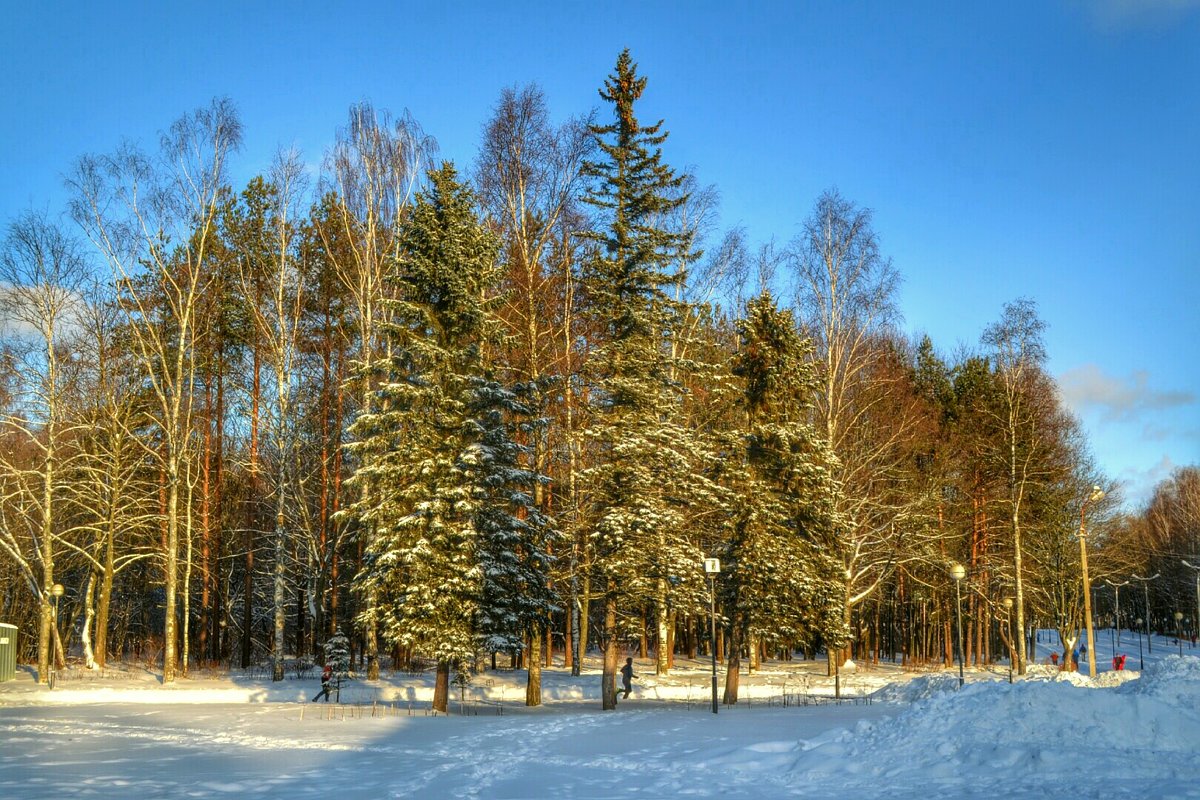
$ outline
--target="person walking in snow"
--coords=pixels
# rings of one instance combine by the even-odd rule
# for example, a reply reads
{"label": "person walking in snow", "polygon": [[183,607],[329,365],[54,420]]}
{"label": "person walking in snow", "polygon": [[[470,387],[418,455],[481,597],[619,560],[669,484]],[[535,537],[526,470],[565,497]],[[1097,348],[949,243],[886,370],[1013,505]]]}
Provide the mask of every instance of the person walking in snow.
{"label": "person walking in snow", "polygon": [[328,702],[330,694],[333,678],[333,670],[331,664],[326,664],[323,670],[321,678],[321,691],[313,698],[311,702],[315,702],[324,695],[324,702]]}
{"label": "person walking in snow", "polygon": [[631,693],[632,685],[631,683],[633,678],[638,677],[633,672],[633,660],[630,656],[626,661],[625,665],[620,670],[624,692],[623,697],[627,699]]}

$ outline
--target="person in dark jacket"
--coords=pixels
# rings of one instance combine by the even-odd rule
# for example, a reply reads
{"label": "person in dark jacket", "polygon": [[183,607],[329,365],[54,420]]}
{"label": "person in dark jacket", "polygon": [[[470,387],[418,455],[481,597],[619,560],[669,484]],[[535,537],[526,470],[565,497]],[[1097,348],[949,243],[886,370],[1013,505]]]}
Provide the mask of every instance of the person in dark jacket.
{"label": "person in dark jacket", "polygon": [[323,670],[321,678],[321,691],[313,698],[311,702],[316,702],[319,698],[324,697],[324,702],[328,702],[332,685],[333,677],[332,665],[326,664]]}
{"label": "person in dark jacket", "polygon": [[628,657],[625,664],[620,670],[624,692],[623,697],[628,698],[631,692],[632,687],[631,683],[633,678],[638,677],[633,672],[633,659]]}

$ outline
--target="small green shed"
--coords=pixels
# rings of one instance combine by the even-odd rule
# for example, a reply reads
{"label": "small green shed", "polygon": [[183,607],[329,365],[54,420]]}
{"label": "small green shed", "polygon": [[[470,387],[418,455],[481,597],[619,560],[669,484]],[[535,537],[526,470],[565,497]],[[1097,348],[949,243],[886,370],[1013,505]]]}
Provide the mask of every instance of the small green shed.
{"label": "small green shed", "polygon": [[12,680],[15,676],[17,647],[17,626],[0,622],[0,682]]}

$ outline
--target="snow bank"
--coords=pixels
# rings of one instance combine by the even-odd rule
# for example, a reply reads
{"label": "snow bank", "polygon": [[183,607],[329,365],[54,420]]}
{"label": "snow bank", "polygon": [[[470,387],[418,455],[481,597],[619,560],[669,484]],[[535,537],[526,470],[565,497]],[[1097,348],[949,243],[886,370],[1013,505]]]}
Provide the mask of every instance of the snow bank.
{"label": "snow bank", "polygon": [[917,677],[905,682],[892,683],[875,692],[870,696],[873,700],[881,702],[904,703],[911,703],[930,698],[935,694],[943,692],[954,691],[958,689],[958,677],[949,675],[930,675]]}
{"label": "snow bank", "polygon": [[1200,658],[1172,655],[1147,669],[1141,679],[1124,683],[1116,690],[1119,695],[1131,697],[1152,698],[1174,707],[1194,713],[1200,712],[1200,691],[1196,691],[1200,684]]}
{"label": "snow bank", "polygon": [[[1147,781],[1156,786],[1178,778],[1193,790],[1200,777],[1200,658],[1174,657],[1147,671],[1139,680],[1126,680],[1116,688],[1099,688],[1086,677],[1067,672],[1053,680],[969,683],[961,690],[951,690],[958,680],[941,675],[915,679],[906,686],[891,687],[880,692],[881,699],[917,699],[914,706],[894,718],[802,744],[793,771],[796,779],[830,778],[835,772],[847,787],[907,784],[962,788],[964,776],[989,774],[989,792],[998,797],[1002,790],[1029,794],[1061,788],[1041,785],[1047,773],[1061,774],[1065,765],[1072,765],[1074,787],[1087,796],[1143,792]],[[1114,785],[1112,764],[1121,764],[1122,777]],[[1074,685],[1082,680],[1089,688]]]}

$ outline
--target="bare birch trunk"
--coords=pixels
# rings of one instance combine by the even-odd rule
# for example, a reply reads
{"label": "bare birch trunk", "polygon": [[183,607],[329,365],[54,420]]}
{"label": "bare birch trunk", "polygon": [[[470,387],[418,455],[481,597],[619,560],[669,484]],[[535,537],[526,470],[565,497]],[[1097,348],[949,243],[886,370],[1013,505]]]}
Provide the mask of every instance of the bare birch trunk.
{"label": "bare birch trunk", "polygon": [[91,630],[95,617],[94,600],[96,581],[96,572],[92,569],[89,573],[87,585],[84,594],[84,620],[81,632],[81,640],[84,655],[85,665],[88,670],[96,670],[97,666],[93,648]]}

